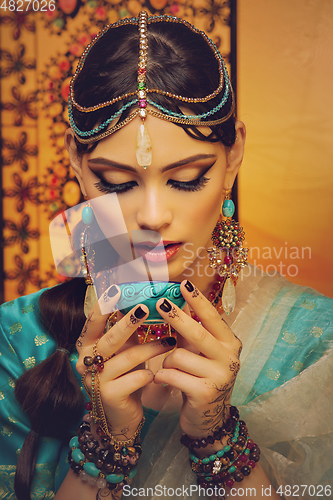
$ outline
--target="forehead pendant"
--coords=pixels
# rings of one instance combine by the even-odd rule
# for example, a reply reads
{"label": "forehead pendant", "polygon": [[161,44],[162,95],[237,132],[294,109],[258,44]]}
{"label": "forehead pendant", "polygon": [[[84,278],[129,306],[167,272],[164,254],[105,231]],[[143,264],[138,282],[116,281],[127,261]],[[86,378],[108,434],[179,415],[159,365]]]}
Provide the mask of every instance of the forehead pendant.
{"label": "forehead pendant", "polygon": [[145,122],[147,114],[146,77],[146,72],[148,49],[147,27],[148,13],[142,10],[139,15],[139,19],[138,26],[140,38],[139,39],[139,57],[137,83],[137,96],[140,110],[139,115],[141,119],[141,123],[138,130],[135,152],[138,165],[143,167],[145,169],[152,163],[152,149],[151,142]]}

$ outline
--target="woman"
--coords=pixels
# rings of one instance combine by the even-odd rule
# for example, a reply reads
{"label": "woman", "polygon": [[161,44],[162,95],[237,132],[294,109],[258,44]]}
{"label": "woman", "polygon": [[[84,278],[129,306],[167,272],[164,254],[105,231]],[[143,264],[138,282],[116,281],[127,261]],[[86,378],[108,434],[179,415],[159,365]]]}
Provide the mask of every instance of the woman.
{"label": "woman", "polygon": [[[233,95],[223,60],[212,42],[192,26],[176,18],[148,17],[143,11],[138,19],[126,20],[102,30],[83,55],[71,85],[69,112],[71,128],[66,134],[65,143],[83,194],[91,204],[79,225],[87,289],[81,278],[2,307],[3,342],[8,344],[2,353],[2,417],[8,423],[4,438],[5,497],[16,498],[43,498],[80,499],[127,496],[233,496],[240,499],[251,487],[254,498],[277,498],[303,483],[303,497],[318,495],[329,496],[331,430],[332,412],[328,382],[331,376],[331,301],[317,293],[243,268],[246,252],[242,249],[243,231],[231,218],[233,205],[227,199],[242,160],[245,137],[245,126],[235,119]],[[133,278],[124,262],[121,241],[108,248],[116,260],[116,271],[108,274],[100,263],[100,248],[88,251],[87,236],[91,227],[108,238],[108,219],[114,221],[106,199],[115,193],[129,234],[139,233],[139,240],[131,243],[137,255],[145,258],[150,273],[158,277],[166,261],[170,281],[181,282],[181,292],[188,304],[183,311],[166,298],[159,299],[156,309],[170,327],[160,340],[138,344],[138,331],[148,336],[142,325],[149,315],[146,304],[138,304],[126,315],[101,313],[114,308],[121,296],[119,284]],[[70,441],[69,470],[65,463],[69,441],[82,418],[82,393],[77,383],[81,375],[90,400],[78,437]],[[14,401],[12,381],[21,375],[27,351],[37,364],[16,381]],[[94,303],[90,275],[95,274],[98,300],[84,318],[83,303]],[[259,462],[260,448],[248,437],[248,431],[263,450],[265,473]],[[228,228],[221,223],[220,208],[222,200]],[[238,411],[229,404],[237,404],[247,423],[239,422]],[[76,373],[76,356],[67,357],[76,344],[78,356]],[[224,251],[219,263],[219,251],[211,249],[213,243]],[[26,353],[18,335],[25,332]],[[142,457],[139,439],[140,431],[144,436]],[[234,305],[234,284],[237,278],[237,301]],[[230,224],[237,234],[230,236]],[[191,469],[186,448],[190,449]],[[171,328],[177,332],[177,344]]]}

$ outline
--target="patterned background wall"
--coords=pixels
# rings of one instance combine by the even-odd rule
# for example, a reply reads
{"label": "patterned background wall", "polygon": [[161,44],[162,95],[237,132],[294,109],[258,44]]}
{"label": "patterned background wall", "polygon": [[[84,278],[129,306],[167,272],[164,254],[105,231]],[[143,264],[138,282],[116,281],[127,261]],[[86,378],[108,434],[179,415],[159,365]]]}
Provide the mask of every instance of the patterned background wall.
{"label": "patterned background wall", "polygon": [[0,40],[2,184],[3,192],[3,251],[4,273],[2,300],[10,300],[18,296],[58,283],[61,278],[55,271],[49,241],[48,227],[51,220],[61,211],[82,201],[78,185],[69,166],[68,156],[63,146],[63,136],[67,126],[67,112],[66,108],[69,82],[81,54],[96,33],[107,24],[125,17],[136,16],[143,7],[152,14],[169,14],[185,18],[201,29],[205,30],[218,46],[228,63],[230,52],[230,11],[229,2],[221,0],[52,0],[5,0],[0,10]]}

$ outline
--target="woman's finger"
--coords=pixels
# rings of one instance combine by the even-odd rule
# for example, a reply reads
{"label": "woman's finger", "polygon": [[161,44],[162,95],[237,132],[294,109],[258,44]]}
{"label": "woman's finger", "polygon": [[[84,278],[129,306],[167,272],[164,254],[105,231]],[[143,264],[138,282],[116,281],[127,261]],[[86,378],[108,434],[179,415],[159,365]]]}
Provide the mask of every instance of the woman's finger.
{"label": "woman's finger", "polygon": [[176,346],[176,339],[173,337],[168,337],[162,339],[136,346],[130,347],[118,354],[110,360],[106,362],[103,371],[103,378],[107,378],[110,380],[117,378],[130,371],[146,361],[154,357],[167,352]]}
{"label": "woman's finger", "polygon": [[175,305],[168,300],[162,298],[157,303],[157,308],[160,313],[170,325],[194,347],[200,352],[210,359],[220,359],[223,354],[223,346],[216,338],[199,323],[191,318]]}
{"label": "woman's finger", "polygon": [[181,284],[181,291],[186,301],[193,310],[195,314],[199,317],[202,324],[206,330],[207,330],[219,340],[223,342],[232,342],[237,339],[240,342],[229,327],[221,317],[214,306],[211,303],[189,280],[184,280]]}
{"label": "woman's finger", "polygon": [[82,348],[85,344],[90,345],[95,342],[104,332],[106,320],[111,312],[115,310],[115,306],[120,297],[120,289],[115,285],[113,285],[104,292],[100,298],[92,308],[89,313],[86,321],[79,337],[76,343],[77,348]]}
{"label": "woman's finger", "polygon": [[147,318],[149,311],[148,306],[140,304],[130,311],[119,321],[101,337],[96,348],[97,352],[104,357],[108,357],[117,352],[133,334],[135,331],[143,322]]}
{"label": "woman's finger", "polygon": [[163,368],[171,368],[179,370],[190,374],[199,377],[209,377],[211,374],[211,365],[212,361],[204,357],[194,353],[182,348],[177,348],[164,359],[163,364]]}
{"label": "woman's finger", "polygon": [[[146,385],[152,382],[154,378],[153,372],[149,369],[143,369],[139,370],[136,370],[126,374],[111,382],[110,398],[115,401],[119,401],[119,405],[123,399],[124,404],[131,393],[132,394]],[[107,400],[108,398],[107,391],[104,391],[104,397],[103,399]]]}

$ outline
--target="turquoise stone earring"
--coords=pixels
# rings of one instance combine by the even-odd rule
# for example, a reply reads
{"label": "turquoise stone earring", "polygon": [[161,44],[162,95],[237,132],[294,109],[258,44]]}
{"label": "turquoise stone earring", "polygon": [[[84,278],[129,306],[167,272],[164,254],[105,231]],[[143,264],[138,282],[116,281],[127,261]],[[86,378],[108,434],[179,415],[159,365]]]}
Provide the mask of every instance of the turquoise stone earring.
{"label": "turquoise stone earring", "polygon": [[222,297],[222,305],[226,314],[230,314],[235,308],[236,301],[235,286],[239,271],[247,265],[247,255],[248,249],[243,247],[243,242],[245,238],[244,230],[235,220],[231,219],[235,210],[235,206],[233,202],[230,198],[231,190],[227,190],[222,207],[222,220],[218,221],[213,231],[212,236],[213,247],[208,248],[208,255],[210,262],[209,266],[217,270],[219,276],[225,278]]}

